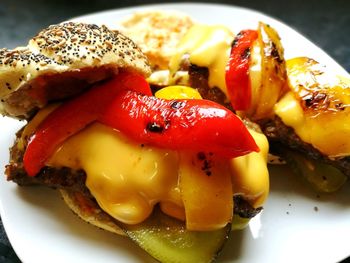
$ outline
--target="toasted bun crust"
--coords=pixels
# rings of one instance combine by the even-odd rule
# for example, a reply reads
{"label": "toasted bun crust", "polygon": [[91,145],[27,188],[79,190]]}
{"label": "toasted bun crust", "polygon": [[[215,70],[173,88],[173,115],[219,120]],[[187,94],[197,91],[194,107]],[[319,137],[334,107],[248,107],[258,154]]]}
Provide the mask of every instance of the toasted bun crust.
{"label": "toasted bun crust", "polygon": [[[45,105],[48,101],[43,90],[50,89],[50,79],[55,75],[55,88],[59,85],[58,74],[62,75],[66,85],[67,78],[72,82],[76,79],[83,80],[90,84],[108,77],[116,73],[119,68],[126,68],[140,73],[147,76],[151,73],[147,58],[131,40],[117,31],[111,31],[107,27],[88,24],[69,22],[50,26],[31,39],[26,47],[20,47],[13,50],[0,49],[0,114],[16,117],[27,116],[35,108],[39,108]],[[86,73],[90,71],[94,72],[92,74]]]}
{"label": "toasted bun crust", "polygon": [[139,45],[141,49],[147,56],[150,61],[151,66],[155,69],[167,69],[168,67],[169,61],[172,56],[179,41],[194,23],[189,16],[180,12],[174,11],[158,10],[160,11],[144,11],[135,13],[121,23],[123,33],[130,37],[135,43]]}
{"label": "toasted bun crust", "polygon": [[63,199],[69,208],[77,215],[83,220],[97,227],[116,234],[121,235],[126,235],[118,226],[115,222],[115,220],[106,213],[92,200],[88,200],[82,195],[78,193],[71,192],[64,190],[60,190]]}

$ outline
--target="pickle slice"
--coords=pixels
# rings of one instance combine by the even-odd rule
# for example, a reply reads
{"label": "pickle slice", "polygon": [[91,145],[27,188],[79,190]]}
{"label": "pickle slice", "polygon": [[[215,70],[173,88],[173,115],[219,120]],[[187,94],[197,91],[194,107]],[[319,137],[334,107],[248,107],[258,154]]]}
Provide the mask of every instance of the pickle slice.
{"label": "pickle slice", "polygon": [[290,151],[286,151],[282,153],[286,159],[287,163],[291,166],[296,173],[301,174],[312,187],[317,191],[323,193],[331,193],[336,191],[340,189],[342,185],[346,182],[347,178],[341,171],[334,167],[330,165],[320,162],[306,158],[302,155],[295,152]]}
{"label": "pickle slice", "polygon": [[218,255],[226,241],[231,230],[231,226],[228,224],[225,228],[213,231],[200,232],[187,230],[184,223],[168,216],[163,213],[157,208],[149,218],[142,223],[135,225],[121,225],[126,234],[136,243],[153,257],[161,262],[181,263],[192,262],[212,262]]}
{"label": "pickle slice", "polygon": [[250,221],[250,218],[245,218],[238,216],[240,215],[234,214],[233,216],[232,223],[231,227],[232,231],[237,230],[241,230],[246,228]]}

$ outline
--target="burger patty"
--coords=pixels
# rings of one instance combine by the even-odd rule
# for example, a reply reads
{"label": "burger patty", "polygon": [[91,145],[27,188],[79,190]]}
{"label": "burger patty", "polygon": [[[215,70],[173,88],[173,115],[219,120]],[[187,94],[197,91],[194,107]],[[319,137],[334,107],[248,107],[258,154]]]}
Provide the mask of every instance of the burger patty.
{"label": "burger patty", "polygon": [[[36,176],[28,176],[24,168],[23,159],[24,151],[18,148],[18,142],[22,132],[22,129],[16,134],[17,138],[14,145],[10,148],[10,163],[6,165],[5,172],[8,181],[12,181],[21,186],[42,185],[56,189],[63,189],[72,192],[81,193],[86,198],[95,202],[97,207],[97,203],[96,201],[85,184],[86,178],[86,174],[84,170],[76,170],[66,167],[57,168],[45,166]],[[236,214],[243,218],[252,218],[262,210],[262,207],[255,208],[251,206],[249,202],[245,200],[242,196],[234,196],[234,214]]]}
{"label": "burger patty", "polygon": [[229,104],[225,94],[220,88],[216,87],[209,87],[209,80],[208,82],[209,76],[209,72],[208,68],[204,67],[200,67],[192,64],[190,64],[188,68],[189,79],[189,83],[191,87],[196,88],[204,100],[205,99],[210,100],[218,103],[226,107],[231,110],[232,110],[230,103]]}
{"label": "burger patty", "polygon": [[[287,127],[277,115],[274,118],[258,122],[262,131],[268,139],[270,146],[270,152],[279,156],[283,157],[286,150],[291,150],[302,153],[305,156],[313,160],[320,161],[333,166],[343,172],[346,176],[350,177],[350,157],[335,158],[331,158],[322,153],[310,144],[303,141],[300,138],[295,132],[293,128]],[[181,69],[184,70],[188,69],[189,75],[189,81],[192,87],[196,88],[204,99],[212,100],[222,105],[231,110],[233,109],[227,101],[225,94],[218,88],[210,88],[208,82],[209,72],[207,68],[198,66],[188,63],[184,63],[182,64],[188,66]],[[248,119],[246,124],[252,123]],[[255,127],[254,130],[260,130]]]}
{"label": "burger patty", "polygon": [[308,158],[313,160],[320,161],[333,166],[340,170],[346,175],[350,178],[350,157],[335,158],[331,158],[321,152],[315,148],[310,144],[303,141],[300,138],[295,132],[293,128],[286,126],[278,116],[276,116],[272,119],[260,122],[261,129],[268,139],[270,144],[270,151],[273,153],[283,157],[283,152],[285,148],[301,153]]}
{"label": "burger patty", "polygon": [[231,110],[233,109],[227,98],[225,94],[220,88],[216,87],[209,87],[209,69],[206,67],[201,67],[191,63],[189,59],[190,58],[189,54],[185,54],[181,59],[179,66],[178,71],[188,72],[189,79],[187,84],[191,87],[197,89],[203,99],[211,100],[224,106]]}
{"label": "burger patty", "polygon": [[40,172],[40,173],[33,177],[32,176],[28,176],[24,168],[23,159],[24,151],[18,148],[18,141],[21,135],[22,131],[21,129],[16,135],[17,137],[15,143],[10,150],[10,162],[5,168],[5,172],[8,181],[13,181],[21,186],[32,185],[44,185],[49,187],[54,188],[64,189],[76,192],[80,192],[87,196],[91,195],[89,191],[85,186],[86,174],[83,170],[74,170],[70,168],[64,167],[60,168],[48,167],[44,167]]}

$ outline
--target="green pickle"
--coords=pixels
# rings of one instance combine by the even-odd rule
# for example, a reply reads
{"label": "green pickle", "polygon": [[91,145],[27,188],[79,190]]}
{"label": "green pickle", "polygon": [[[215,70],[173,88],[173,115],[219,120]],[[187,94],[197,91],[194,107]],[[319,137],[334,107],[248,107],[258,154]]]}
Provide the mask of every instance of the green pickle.
{"label": "green pickle", "polygon": [[243,218],[238,215],[234,214],[233,216],[231,228],[233,231],[236,230],[240,230],[245,229],[248,225],[250,221],[250,219],[248,218]]}
{"label": "green pickle", "polygon": [[157,208],[149,218],[142,223],[135,225],[127,225],[125,224],[121,226],[127,235],[143,249],[153,257],[159,261],[165,263],[169,262],[174,263],[199,262],[212,262],[218,255],[227,240],[231,230],[231,226],[229,223],[225,228],[217,230],[205,232],[191,231],[186,230],[185,224],[182,222],[166,215]]}
{"label": "green pickle", "polygon": [[326,193],[331,193],[336,191],[340,189],[342,185],[346,182],[347,178],[341,171],[334,167],[330,165],[320,162],[315,161],[310,159],[306,159],[305,157],[300,154],[291,151],[287,151],[283,153],[285,155],[287,163],[292,166],[295,172],[302,175],[306,180],[317,192]]}

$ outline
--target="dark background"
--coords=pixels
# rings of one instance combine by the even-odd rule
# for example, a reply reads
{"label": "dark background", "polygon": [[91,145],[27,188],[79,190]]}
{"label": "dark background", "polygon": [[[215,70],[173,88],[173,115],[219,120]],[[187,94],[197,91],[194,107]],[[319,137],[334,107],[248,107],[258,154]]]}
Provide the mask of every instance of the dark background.
{"label": "dark background", "polygon": [[[350,1],[344,0],[325,1],[319,0],[295,0],[291,1],[271,0],[260,1],[246,0],[233,0],[231,1],[199,1],[204,2],[220,3],[236,5],[255,9],[278,19],[297,30],[319,46],[329,54],[349,72],[350,68]],[[13,48],[20,45],[25,45],[28,39],[40,30],[48,25],[58,23],[69,18],[88,13],[110,9],[130,6],[141,5],[148,3],[163,3],[160,1],[124,1],[92,0],[88,1],[76,0],[31,0],[18,0],[0,0],[0,47]],[[0,263],[19,262],[11,248],[4,232],[0,218]],[[174,2],[184,2],[182,1],[171,1]]]}
{"label": "dark background", "polygon": [[[325,1],[319,0],[296,0],[290,1],[268,0],[262,1],[254,0],[240,0],[222,1],[200,1],[203,2],[210,2],[230,4],[256,9],[281,20],[306,36],[323,49],[339,62],[343,67],[350,71],[350,49],[348,46],[350,42],[350,1],[344,0]],[[161,1],[143,1],[139,0],[135,1],[92,0],[88,1],[78,0],[61,1],[57,0],[18,0],[0,0],[0,47],[14,47],[26,43],[27,39],[44,27],[59,22],[68,18],[84,14],[108,9],[148,3],[161,3]]]}

